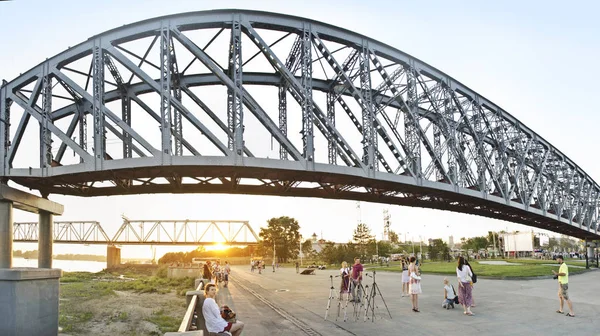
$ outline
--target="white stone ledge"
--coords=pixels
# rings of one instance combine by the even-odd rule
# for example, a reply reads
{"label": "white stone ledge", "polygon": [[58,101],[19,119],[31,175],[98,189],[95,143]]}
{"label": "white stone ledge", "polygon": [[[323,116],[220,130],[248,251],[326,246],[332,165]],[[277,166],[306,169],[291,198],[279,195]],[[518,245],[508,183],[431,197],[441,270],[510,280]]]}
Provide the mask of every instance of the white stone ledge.
{"label": "white stone ledge", "polygon": [[51,279],[57,279],[62,277],[62,270],[53,268],[54,269],[27,268],[0,268],[0,281],[19,281],[28,280]]}

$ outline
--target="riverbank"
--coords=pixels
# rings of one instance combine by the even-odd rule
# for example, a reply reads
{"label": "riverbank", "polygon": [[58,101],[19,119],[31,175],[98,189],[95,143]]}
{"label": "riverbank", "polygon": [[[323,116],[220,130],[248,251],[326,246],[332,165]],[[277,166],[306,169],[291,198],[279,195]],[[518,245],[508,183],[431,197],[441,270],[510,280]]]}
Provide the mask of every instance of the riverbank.
{"label": "riverbank", "polygon": [[176,279],[166,279],[166,273],[159,269],[157,273],[153,275],[135,273],[129,269],[125,274],[118,272],[100,272],[96,273],[80,272],[65,272],[60,282],[59,325],[62,336],[95,335],[161,335],[169,331],[176,331],[186,310],[185,299],[185,292],[193,289],[194,280],[190,278]]}

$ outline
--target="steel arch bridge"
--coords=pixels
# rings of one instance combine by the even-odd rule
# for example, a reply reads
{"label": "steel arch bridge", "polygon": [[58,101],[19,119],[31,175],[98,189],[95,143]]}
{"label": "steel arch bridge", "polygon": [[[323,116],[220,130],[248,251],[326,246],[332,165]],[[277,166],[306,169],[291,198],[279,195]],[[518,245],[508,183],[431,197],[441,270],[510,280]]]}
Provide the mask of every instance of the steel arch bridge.
{"label": "steel arch bridge", "polygon": [[84,196],[153,193],[233,193],[350,199],[447,210],[501,219],[583,238],[598,238],[600,186],[569,158],[507,112],[443,72],[386,44],[341,28],[303,18],[264,12],[235,10],[217,10],[160,17],[120,27],[95,36],[48,59],[10,82],[4,82],[0,91],[0,114],[4,127],[0,127],[0,170],[4,179],[42,192]]}

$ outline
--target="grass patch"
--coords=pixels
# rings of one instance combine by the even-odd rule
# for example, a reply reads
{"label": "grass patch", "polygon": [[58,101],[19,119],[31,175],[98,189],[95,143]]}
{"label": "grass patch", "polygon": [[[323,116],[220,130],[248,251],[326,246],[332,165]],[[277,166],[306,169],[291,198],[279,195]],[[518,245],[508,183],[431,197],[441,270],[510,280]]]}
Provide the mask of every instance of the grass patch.
{"label": "grass patch", "polygon": [[67,312],[71,314],[63,313],[59,314],[59,324],[62,328],[62,332],[77,332],[82,331],[80,327],[82,324],[92,319],[93,315],[91,312]]}
{"label": "grass patch", "polygon": [[[66,332],[76,333],[83,332],[80,328],[93,317],[91,312],[81,311],[80,303],[93,299],[116,295],[115,291],[129,291],[137,293],[155,293],[164,294],[173,291],[183,297],[187,291],[194,289],[194,278],[181,278],[171,279],[143,274],[130,274],[126,276],[129,280],[120,279],[118,274],[105,272],[92,273],[86,272],[65,272],[61,279],[60,294],[61,301],[59,308],[59,326]],[[152,315],[148,320],[158,326],[162,332],[174,331],[178,329],[181,317],[172,317],[164,314],[164,311],[160,310]],[[127,312],[121,312],[111,317],[110,321],[120,321],[124,322],[130,319]]]}
{"label": "grass patch", "polygon": [[[495,265],[481,264],[475,261],[471,261],[472,266],[478,276],[485,276],[502,278],[507,277],[527,277],[552,276],[552,270],[558,270],[559,265],[553,266],[547,266],[541,264],[552,264],[556,261],[540,260],[535,260],[517,259],[515,260],[505,260],[509,262],[519,263],[524,265]],[[426,262],[421,267],[421,271],[424,273],[456,275],[456,262]],[[368,270],[372,270],[394,272],[401,272],[401,266],[391,266],[389,267],[368,267]],[[586,272],[586,269],[578,268],[569,268],[570,274],[574,274]]]}
{"label": "grass patch", "polygon": [[131,275],[132,280],[122,280],[112,274],[108,273],[66,272],[61,281],[61,296],[63,291],[66,297],[77,297],[81,298],[100,297],[107,295],[114,295],[114,291],[132,291],[136,293],[156,293],[163,294],[168,293],[174,289],[178,295],[185,295],[185,291],[193,289],[194,283],[194,278],[176,278],[170,279],[156,276],[136,275]]}
{"label": "grass patch", "polygon": [[181,317],[177,318],[168,315],[167,316],[163,309],[153,312],[151,316],[146,320],[156,325],[162,333],[164,333],[173,331],[177,331],[181,323]]}

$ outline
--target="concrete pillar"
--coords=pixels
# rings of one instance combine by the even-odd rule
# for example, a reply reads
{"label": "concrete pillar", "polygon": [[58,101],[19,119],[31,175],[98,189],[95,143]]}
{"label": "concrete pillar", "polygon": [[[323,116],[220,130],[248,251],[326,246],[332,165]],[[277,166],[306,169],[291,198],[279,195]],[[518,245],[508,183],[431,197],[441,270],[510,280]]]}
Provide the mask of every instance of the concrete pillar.
{"label": "concrete pillar", "polygon": [[31,335],[44,336],[56,336],[58,332],[59,302],[59,279],[63,273],[60,269],[13,268],[9,269],[0,269],[0,335],[27,336]]}
{"label": "concrete pillar", "polygon": [[9,201],[0,201],[0,269],[5,268],[12,268],[13,244],[13,216],[12,218],[13,203]]}
{"label": "concrete pillar", "polygon": [[108,247],[107,245],[107,268],[110,268],[115,266],[119,266],[121,263],[121,255],[120,248],[113,246],[109,245]]}
{"label": "concrete pillar", "polygon": [[53,215],[48,212],[40,210],[39,213],[39,223],[38,252],[38,268],[52,268],[53,239]]}

